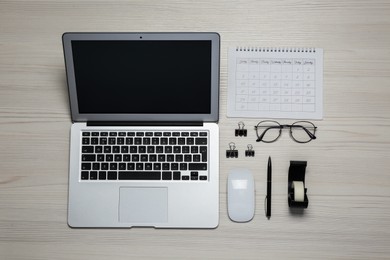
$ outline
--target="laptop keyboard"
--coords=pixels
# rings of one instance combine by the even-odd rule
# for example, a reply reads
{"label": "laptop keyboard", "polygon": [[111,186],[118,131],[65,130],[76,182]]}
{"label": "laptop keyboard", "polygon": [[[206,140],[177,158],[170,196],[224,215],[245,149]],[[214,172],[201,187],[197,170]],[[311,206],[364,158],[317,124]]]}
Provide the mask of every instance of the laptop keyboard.
{"label": "laptop keyboard", "polygon": [[204,131],[160,131],[156,132],[146,131],[82,131],[81,171],[80,180],[95,180],[116,181],[127,180],[174,181],[208,181],[208,132]]}

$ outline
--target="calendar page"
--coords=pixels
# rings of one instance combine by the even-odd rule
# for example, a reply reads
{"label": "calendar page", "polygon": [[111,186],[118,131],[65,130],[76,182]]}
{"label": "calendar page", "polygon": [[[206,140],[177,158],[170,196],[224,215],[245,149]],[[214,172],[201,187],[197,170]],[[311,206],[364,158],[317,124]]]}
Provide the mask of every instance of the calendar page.
{"label": "calendar page", "polygon": [[281,118],[294,119],[322,119],[323,115],[323,50],[316,48],[252,48],[230,47],[228,56],[229,58],[228,71],[228,102],[227,117]]}

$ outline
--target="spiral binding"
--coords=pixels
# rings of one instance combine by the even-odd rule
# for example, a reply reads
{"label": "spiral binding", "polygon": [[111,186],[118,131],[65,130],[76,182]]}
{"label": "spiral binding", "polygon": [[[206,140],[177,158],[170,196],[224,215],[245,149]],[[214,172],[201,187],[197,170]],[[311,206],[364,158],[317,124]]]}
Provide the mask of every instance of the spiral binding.
{"label": "spiral binding", "polygon": [[315,53],[317,49],[313,48],[304,48],[284,47],[243,47],[237,46],[236,49],[236,51],[245,52],[267,52],[267,53],[271,52],[276,53],[280,52],[285,53]]}

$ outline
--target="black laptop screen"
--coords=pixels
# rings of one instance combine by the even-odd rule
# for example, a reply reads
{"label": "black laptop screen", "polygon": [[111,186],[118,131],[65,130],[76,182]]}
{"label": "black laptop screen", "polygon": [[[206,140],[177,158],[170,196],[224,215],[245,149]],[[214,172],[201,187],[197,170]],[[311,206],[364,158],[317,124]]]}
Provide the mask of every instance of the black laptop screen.
{"label": "black laptop screen", "polygon": [[162,41],[144,41],[122,40],[113,41],[87,40],[79,41],[75,39],[72,43],[72,49],[79,113],[98,114],[207,114],[211,112],[211,41]]}

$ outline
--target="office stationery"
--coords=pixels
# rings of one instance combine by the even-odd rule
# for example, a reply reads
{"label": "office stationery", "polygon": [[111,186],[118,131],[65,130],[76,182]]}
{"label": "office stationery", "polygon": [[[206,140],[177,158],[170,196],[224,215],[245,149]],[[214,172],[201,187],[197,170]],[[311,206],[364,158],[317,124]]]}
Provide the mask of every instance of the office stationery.
{"label": "office stationery", "polygon": [[247,130],[245,129],[244,128],[245,124],[242,121],[238,123],[238,129],[235,130],[235,136],[245,136],[246,138],[247,134]]}
{"label": "office stationery", "polygon": [[226,150],[226,158],[238,158],[238,150],[236,150],[236,148],[235,143],[231,142],[230,144],[229,142],[229,148],[230,149]]}
{"label": "office stationery", "polygon": [[270,155],[268,159],[267,172],[267,186],[266,205],[266,216],[269,220],[271,216],[271,208],[272,190],[272,167],[271,158]]}
{"label": "office stationery", "polygon": [[247,145],[247,150],[245,152],[245,156],[248,157],[254,157],[255,155],[255,151],[253,150],[253,146],[250,144]]}
{"label": "office stationery", "polygon": [[323,50],[319,48],[290,48],[230,47],[228,55],[228,90],[227,113],[228,117],[294,118],[305,119],[322,119],[323,115]]}
{"label": "office stationery", "polygon": [[308,204],[307,189],[305,185],[305,174],[307,163],[306,161],[290,161],[290,165],[288,175],[288,203],[289,207],[294,208],[307,208]]}
{"label": "office stationery", "polygon": [[136,226],[170,228],[215,228],[219,221],[219,134],[218,125],[220,36],[216,33],[64,33],[63,42],[72,116],[69,187],[68,224],[73,227],[131,227]]}
{"label": "office stationery", "polygon": [[256,141],[259,142],[271,143],[276,141],[281,135],[283,129],[289,128],[290,137],[296,142],[301,143],[307,143],[317,138],[315,134],[317,127],[312,123],[308,121],[298,121],[291,124],[281,124],[276,121],[270,120],[266,120],[258,123],[255,127],[256,135],[258,137]]}
{"label": "office stationery", "polygon": [[252,173],[247,169],[241,169],[237,168],[231,170],[228,175],[227,188],[227,193],[228,215],[231,220],[237,222],[247,222],[254,218],[255,210],[255,188],[254,179]]}

